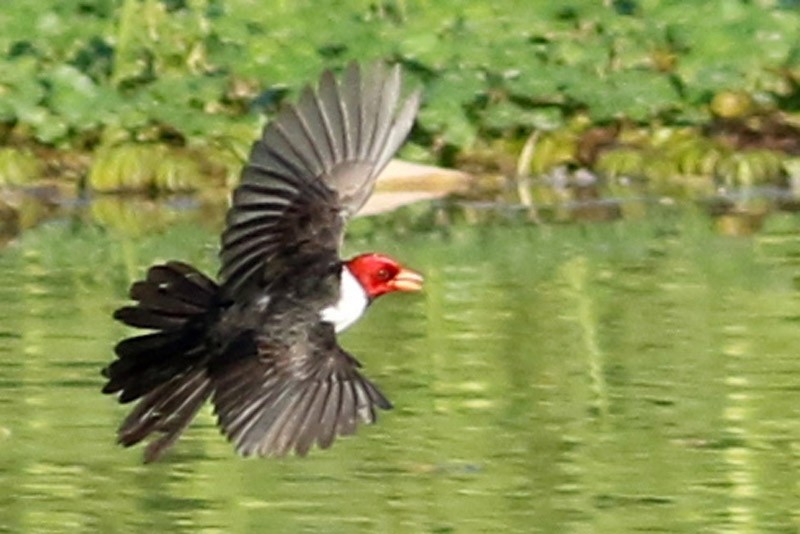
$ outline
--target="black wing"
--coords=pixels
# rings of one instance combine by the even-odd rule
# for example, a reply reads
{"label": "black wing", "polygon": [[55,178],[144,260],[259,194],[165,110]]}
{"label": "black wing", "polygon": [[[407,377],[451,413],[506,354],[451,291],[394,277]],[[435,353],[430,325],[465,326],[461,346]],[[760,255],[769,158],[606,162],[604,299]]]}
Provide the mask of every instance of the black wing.
{"label": "black wing", "polygon": [[286,106],[266,128],[261,139],[255,143],[241,177],[241,183],[234,193],[222,242],[220,279],[224,295],[235,300],[252,290],[264,286],[310,255],[337,260],[345,220],[360,209],[372,192],[375,180],[403,141],[411,127],[419,105],[419,92],[401,102],[401,83],[399,67],[388,69],[378,64],[362,72],[358,65],[350,64],[339,83],[330,71],[323,73],[317,91],[307,86],[297,104]]}
{"label": "black wing", "polygon": [[279,346],[264,339],[253,338],[249,349],[241,350],[249,343],[238,343],[238,350],[225,362],[210,370],[214,392],[212,398],[220,427],[241,455],[282,456],[294,449],[298,455],[305,455],[315,442],[323,449],[329,447],[337,435],[353,434],[359,422],[370,423],[376,421],[376,408],[391,409],[391,404],[372,383],[359,373],[360,363],[337,345],[333,326],[319,322],[310,331],[306,341],[289,346]]}

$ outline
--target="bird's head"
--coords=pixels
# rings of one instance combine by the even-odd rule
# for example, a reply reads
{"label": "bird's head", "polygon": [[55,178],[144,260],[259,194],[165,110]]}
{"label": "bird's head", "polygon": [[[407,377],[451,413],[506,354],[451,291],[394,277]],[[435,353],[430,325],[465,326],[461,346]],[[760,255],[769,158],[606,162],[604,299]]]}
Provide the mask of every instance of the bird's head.
{"label": "bird's head", "polygon": [[361,285],[369,298],[373,299],[384,294],[396,291],[412,292],[421,290],[423,283],[422,275],[410,269],[404,267],[397,261],[385,255],[375,253],[361,254],[345,262],[346,266]]}

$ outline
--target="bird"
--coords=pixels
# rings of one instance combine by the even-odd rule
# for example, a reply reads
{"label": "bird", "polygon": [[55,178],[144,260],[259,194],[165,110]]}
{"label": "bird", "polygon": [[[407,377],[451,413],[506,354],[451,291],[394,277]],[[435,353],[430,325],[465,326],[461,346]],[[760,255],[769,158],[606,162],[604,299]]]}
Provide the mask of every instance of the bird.
{"label": "bird", "polygon": [[115,359],[102,370],[105,394],[116,395],[120,404],[138,401],[117,430],[118,443],[127,447],[146,441],[144,463],[157,461],[173,446],[204,404],[210,400],[220,429],[241,456],[281,457],[293,452],[304,457],[314,445],[326,450],[338,436],[353,434],[360,423],[375,423],[379,409],[388,410],[393,406],[373,382],[362,374],[360,362],[340,345],[336,336],[356,322],[376,298],[394,292],[420,292],[424,276],[384,253],[365,253],[343,260],[340,256],[346,222],[357,213],[372,193],[376,179],[408,136],[420,106],[420,89],[405,95],[400,67],[377,63],[365,66],[351,62],[339,76],[327,69],[314,87],[306,86],[295,103],[285,104],[253,144],[230,202],[221,239],[219,272],[215,280],[185,262],[175,260],[151,266],[143,279],[132,284],[128,293],[133,302],[116,310],[112,317],[123,324],[150,331],[124,339],[115,345]]}

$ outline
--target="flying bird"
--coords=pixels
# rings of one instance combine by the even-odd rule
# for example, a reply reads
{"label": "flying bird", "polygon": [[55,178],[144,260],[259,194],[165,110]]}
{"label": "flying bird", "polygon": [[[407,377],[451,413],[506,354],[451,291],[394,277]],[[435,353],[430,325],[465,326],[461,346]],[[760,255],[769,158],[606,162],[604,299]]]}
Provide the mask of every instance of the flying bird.
{"label": "flying bird", "polygon": [[420,92],[403,97],[400,69],[377,64],[366,68],[351,63],[338,80],[329,70],[322,75],[316,88],[306,87],[296,104],[286,105],[254,144],[233,195],[221,241],[221,265],[217,282],[184,262],[172,261],[150,267],[144,280],[132,284],[129,296],[135,303],[116,310],[113,317],[124,324],[153,331],[123,340],[115,346],[116,359],[102,371],[107,380],[102,393],[116,394],[121,404],[139,400],[118,429],[118,442],[127,447],[149,439],[144,454],[145,463],[157,460],[173,445],[208,399],[213,405],[219,427],[242,456],[282,456],[293,450],[303,457],[315,443],[324,450],[339,436],[354,433],[359,423],[374,423],[378,409],[391,409],[391,403],[361,371],[359,361],[339,345],[336,335],[356,322],[374,299],[389,292],[421,290],[423,276],[388,256],[372,252],[347,259],[339,258],[345,224],[363,205],[371,194],[377,177],[406,138],[419,108]]}

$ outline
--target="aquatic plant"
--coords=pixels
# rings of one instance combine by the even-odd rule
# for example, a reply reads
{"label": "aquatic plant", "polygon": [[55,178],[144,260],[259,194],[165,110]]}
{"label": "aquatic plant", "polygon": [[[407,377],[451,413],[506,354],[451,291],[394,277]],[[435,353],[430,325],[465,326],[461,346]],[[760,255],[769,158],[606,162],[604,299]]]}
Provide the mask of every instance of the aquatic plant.
{"label": "aquatic plant", "polygon": [[[0,141],[20,146],[45,145],[63,150],[98,151],[87,183],[98,190],[172,191],[198,187],[192,163],[180,154],[213,146],[217,154],[244,155],[265,114],[273,114],[287,94],[295,93],[324,68],[340,68],[349,61],[381,58],[399,62],[425,88],[426,102],[407,152],[415,158],[449,165],[471,160],[470,154],[488,147],[497,167],[516,160],[532,132],[542,132],[529,169],[534,176],[563,165],[594,168],[613,176],[636,174],[672,190],[704,190],[708,184],[782,183],[786,175],[786,154],[800,153],[798,111],[800,107],[800,15],[794,2],[748,2],[740,0],[699,0],[687,8],[686,2],[640,0],[557,3],[546,0],[486,2],[341,1],[335,10],[322,10],[311,0],[271,3],[268,9],[254,9],[249,0],[89,0],[74,4],[45,0],[37,4],[11,2],[0,15]],[[155,145],[179,154],[159,169],[144,160],[141,169],[127,169],[132,156],[153,157]],[[228,157],[223,163],[226,182],[234,178],[240,159]],[[671,140],[662,144],[662,128]]]}

